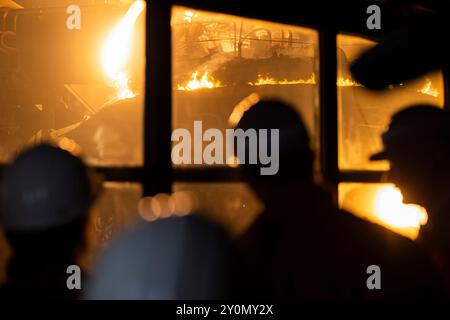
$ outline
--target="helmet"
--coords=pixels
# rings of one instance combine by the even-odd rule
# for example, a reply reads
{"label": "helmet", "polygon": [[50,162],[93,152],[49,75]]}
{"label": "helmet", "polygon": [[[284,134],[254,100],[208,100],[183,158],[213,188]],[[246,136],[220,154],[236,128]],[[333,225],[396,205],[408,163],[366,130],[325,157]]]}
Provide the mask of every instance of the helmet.
{"label": "helmet", "polygon": [[0,223],[6,231],[42,231],[72,222],[85,216],[93,199],[93,190],[86,167],[80,159],[59,148],[44,144],[27,150],[20,154],[6,170],[0,185]]}

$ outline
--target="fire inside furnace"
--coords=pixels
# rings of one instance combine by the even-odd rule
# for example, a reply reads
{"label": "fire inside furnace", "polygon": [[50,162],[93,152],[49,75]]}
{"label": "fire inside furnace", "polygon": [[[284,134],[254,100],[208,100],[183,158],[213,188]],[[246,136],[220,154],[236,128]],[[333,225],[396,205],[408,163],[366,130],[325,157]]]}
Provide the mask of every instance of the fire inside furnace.
{"label": "fire inside furnace", "polygon": [[145,1],[141,0],[134,2],[129,9],[124,17],[119,21],[106,40],[101,53],[101,63],[103,70],[107,76],[112,86],[116,89],[117,93],[115,100],[119,100],[136,97],[135,93],[129,88],[129,75],[127,74],[126,67],[130,57],[130,51],[134,33],[134,29],[133,28],[136,21],[145,8]]}
{"label": "fire inside furnace", "polygon": [[[16,15],[11,11],[7,18],[12,27],[17,19],[17,28],[11,32],[12,41],[6,51],[12,63],[0,67],[0,75],[17,94],[0,96],[0,161],[7,162],[26,145],[49,140],[74,153],[83,154],[90,165],[107,166],[139,166],[143,164],[143,113],[145,78],[145,1],[111,1],[83,8],[83,28],[77,32],[54,33],[67,17],[65,10],[56,13],[54,7],[27,11]],[[320,122],[319,33],[313,29],[196,10],[175,6],[172,10],[172,100],[173,128],[193,129],[194,120],[202,120],[205,130],[212,128],[223,130],[235,126],[244,112],[259,100],[268,98],[280,99],[292,105],[302,117],[311,136],[311,146],[317,153],[320,149]],[[339,89],[339,153],[340,169],[373,169],[366,161],[367,155],[380,149],[378,138],[393,111],[408,104],[423,102],[440,105],[443,98],[443,87],[440,78],[435,76],[419,79],[414,83],[395,86],[388,89],[389,103],[374,95],[354,80],[348,70],[349,64],[369,46],[366,41],[358,41],[353,38],[338,42],[338,76],[335,82]],[[405,218],[391,216],[384,200],[379,200],[380,206],[372,206],[374,198],[399,200],[399,194],[391,191],[372,197],[364,202],[366,207],[376,207],[380,219],[391,225],[420,225],[424,215],[412,214]]]}
{"label": "fire inside furnace", "polygon": [[[235,126],[245,111],[260,99],[269,98],[281,99],[293,105],[301,115],[311,135],[313,149],[319,151],[319,138],[318,89],[320,84],[318,58],[319,54],[318,35],[315,30],[220,14],[212,13],[175,6],[172,15],[173,107],[173,126],[192,130],[193,120],[202,120],[204,127],[224,129]],[[366,151],[353,151],[355,146],[372,146],[379,149],[379,136],[387,125],[392,112],[407,104],[425,102],[440,105],[441,78],[435,76],[418,79],[414,82],[390,86],[386,91],[390,98],[390,104],[380,99],[352,78],[349,68],[350,63],[360,54],[376,43],[369,41],[360,41],[349,36],[343,43],[340,37],[338,44],[338,64],[339,72],[335,83],[339,89],[341,108],[340,115],[345,124],[342,137],[346,142],[339,146],[352,162],[357,155],[367,163]],[[402,203],[401,191],[390,186],[385,186],[359,202],[376,222],[413,238],[420,226],[426,221],[424,209]]]}
{"label": "fire inside furnace", "polygon": [[192,75],[192,76],[191,80],[184,85],[178,85],[178,90],[185,90],[189,91],[194,90],[205,88],[210,88],[208,89],[214,88],[221,87],[221,85],[220,81],[217,81],[210,77],[208,72],[204,72],[202,76],[200,78],[198,70],[197,72],[196,70]]}

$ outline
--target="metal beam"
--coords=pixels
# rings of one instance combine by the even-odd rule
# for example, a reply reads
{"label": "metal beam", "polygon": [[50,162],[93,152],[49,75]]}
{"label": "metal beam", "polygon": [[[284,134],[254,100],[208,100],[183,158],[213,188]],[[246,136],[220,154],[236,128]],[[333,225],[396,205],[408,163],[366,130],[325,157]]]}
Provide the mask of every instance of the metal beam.
{"label": "metal beam", "polygon": [[170,25],[171,13],[171,5],[169,1],[147,1],[146,71],[146,88],[144,120],[144,195],[152,195],[163,192],[167,193],[171,191],[172,183],[171,150],[171,96],[172,92],[171,73],[171,29]]}

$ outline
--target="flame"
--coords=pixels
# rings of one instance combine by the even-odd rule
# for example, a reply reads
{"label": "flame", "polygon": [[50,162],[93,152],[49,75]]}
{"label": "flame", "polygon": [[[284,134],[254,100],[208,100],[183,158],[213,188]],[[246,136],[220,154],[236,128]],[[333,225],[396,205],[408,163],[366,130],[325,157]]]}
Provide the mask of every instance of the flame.
{"label": "flame", "polygon": [[102,48],[101,59],[103,70],[112,83],[112,85],[117,91],[116,99],[119,100],[135,97],[135,95],[129,87],[129,79],[125,71],[126,65],[128,61],[133,37],[133,27],[138,17],[143,11],[145,7],[145,1],[141,0],[136,0],[130,7],[126,14],[115,27],[106,40]]}
{"label": "flame", "polygon": [[362,85],[353,80],[349,78],[343,78],[341,77],[337,79],[337,86],[341,87],[345,87],[356,86],[362,87]]}
{"label": "flame", "polygon": [[303,84],[316,84],[315,78],[315,74],[313,73],[312,73],[309,79],[288,80],[286,79],[281,80],[277,80],[269,76],[263,77],[259,74],[256,82],[248,82],[248,84],[253,86],[270,85],[282,85]]}
{"label": "flame", "polygon": [[[187,84],[183,85],[178,85],[177,89],[190,91],[199,89],[204,88],[213,88],[222,87],[221,82],[214,80],[206,71],[203,75],[199,80],[199,72],[195,71],[192,75],[190,80]],[[248,84],[252,86],[275,85],[283,85],[306,84],[310,84],[315,85],[316,83],[315,75],[313,72],[308,79],[286,80],[288,79],[278,80],[269,76],[258,75],[256,82],[248,82]],[[353,80],[349,78],[338,78],[337,82],[337,86],[343,87],[356,86],[362,87],[362,85]]]}
{"label": "flame", "polygon": [[[222,87],[221,82],[214,80],[206,71],[203,75],[199,80],[199,72],[195,71],[192,75],[190,80],[187,84],[183,85],[178,85],[177,89],[190,91],[203,88],[213,88]],[[275,85],[283,85],[306,84],[310,84],[315,85],[316,83],[315,75],[313,72],[308,79],[286,80],[288,79],[278,80],[269,76],[258,75],[256,82],[248,82],[248,84],[252,86]],[[338,78],[337,82],[337,86],[343,87],[350,86],[358,86],[362,87],[362,85],[348,78]]]}
{"label": "flame", "polygon": [[376,215],[381,221],[389,227],[400,228],[413,228],[418,230],[422,224],[426,224],[427,220],[427,213],[425,209],[417,205],[403,203],[403,197],[399,189],[398,189],[393,186],[385,186],[379,190],[375,196],[374,211]]}
{"label": "flame", "polygon": [[417,92],[435,97],[435,98],[439,97],[439,91],[435,88],[432,87],[432,83],[430,79],[427,79],[427,81]]}
{"label": "flame", "polygon": [[200,80],[198,79],[199,75],[199,71],[195,71],[192,75],[190,81],[185,85],[178,85],[178,90],[184,90],[189,91],[206,88],[210,88],[208,89],[214,88],[221,87],[221,85],[220,81],[215,81],[211,76],[210,77],[208,71],[204,73]]}

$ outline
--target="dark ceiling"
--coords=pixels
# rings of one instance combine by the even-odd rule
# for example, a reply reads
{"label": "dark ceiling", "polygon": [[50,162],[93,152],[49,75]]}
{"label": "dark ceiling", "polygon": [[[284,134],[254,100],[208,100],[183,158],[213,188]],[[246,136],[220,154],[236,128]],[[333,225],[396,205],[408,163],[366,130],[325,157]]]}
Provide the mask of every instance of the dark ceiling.
{"label": "dark ceiling", "polygon": [[[289,0],[260,1],[254,0],[154,0],[177,4],[202,9],[280,22],[313,26],[321,28],[335,28],[341,31],[358,34],[362,34],[375,39],[379,38],[392,31],[402,27],[406,27],[414,21],[428,16],[439,15],[446,12],[449,6],[449,0],[344,0],[338,1],[308,0],[299,0],[295,1]],[[382,30],[368,30],[366,26],[366,20],[368,16],[366,12],[367,7],[375,3],[381,7],[382,17]],[[60,7],[67,6],[75,1],[69,0],[14,0],[25,8],[50,7]],[[75,3],[84,4],[97,4],[104,3],[104,0],[79,0]],[[110,0],[109,3],[119,2],[122,0]]]}
{"label": "dark ceiling", "polygon": [[[350,33],[363,34],[373,38],[378,38],[397,29],[406,27],[415,21],[445,12],[449,5],[449,0],[380,0],[376,1],[356,0],[328,1],[313,0],[307,1],[303,0],[295,1],[278,0],[274,1],[222,0],[174,0],[177,4],[210,10],[270,20],[280,22],[315,26],[323,28],[333,28]],[[368,30],[366,26],[366,20],[369,15],[366,12],[368,5],[376,4],[380,6],[382,15],[382,30]]]}

